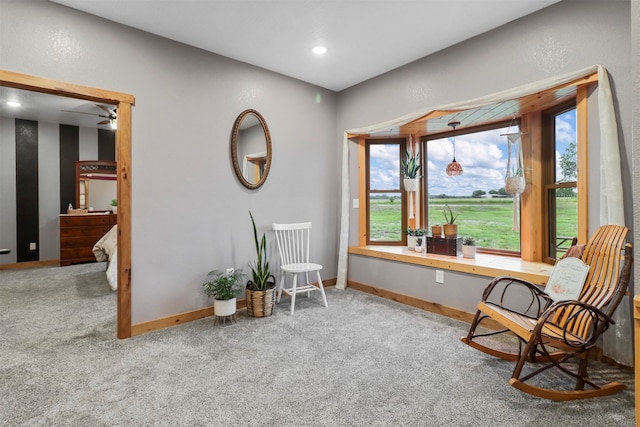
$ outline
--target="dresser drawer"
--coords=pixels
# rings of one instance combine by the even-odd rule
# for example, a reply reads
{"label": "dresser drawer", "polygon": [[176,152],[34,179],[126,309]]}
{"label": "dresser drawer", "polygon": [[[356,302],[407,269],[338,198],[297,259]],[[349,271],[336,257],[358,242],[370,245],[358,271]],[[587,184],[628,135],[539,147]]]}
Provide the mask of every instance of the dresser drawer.
{"label": "dresser drawer", "polygon": [[60,239],[60,249],[77,248],[89,248],[92,250],[95,243],[102,237],[91,236],[79,237]]}
{"label": "dresser drawer", "polygon": [[76,227],[72,227],[60,228],[60,236],[61,240],[66,238],[79,237],[90,237],[97,236],[96,241],[110,230],[110,225],[98,225],[96,226]]}
{"label": "dresser drawer", "polygon": [[92,250],[94,245],[106,234],[117,221],[117,215],[99,213],[101,214],[82,214],[76,215],[60,214],[60,265],[67,265],[84,262],[95,262],[96,260]]}
{"label": "dresser drawer", "polygon": [[67,227],[88,226],[105,225],[109,225],[109,214],[87,214],[83,215],[60,215],[60,228]]}

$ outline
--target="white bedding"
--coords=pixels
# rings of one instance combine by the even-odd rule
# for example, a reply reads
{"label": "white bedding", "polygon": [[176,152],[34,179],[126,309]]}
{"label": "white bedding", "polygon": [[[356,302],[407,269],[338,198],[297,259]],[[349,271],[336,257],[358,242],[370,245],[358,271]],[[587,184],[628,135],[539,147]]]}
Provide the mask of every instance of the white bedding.
{"label": "white bedding", "polygon": [[110,287],[115,291],[117,288],[117,225],[114,225],[94,246],[92,250],[98,262],[108,261],[108,266],[106,272],[107,277]]}

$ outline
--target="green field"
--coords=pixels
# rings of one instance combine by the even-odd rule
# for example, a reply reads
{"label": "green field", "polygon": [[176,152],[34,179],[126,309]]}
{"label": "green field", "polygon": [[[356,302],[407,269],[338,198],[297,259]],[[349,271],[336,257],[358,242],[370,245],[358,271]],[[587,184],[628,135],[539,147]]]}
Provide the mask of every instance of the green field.
{"label": "green field", "polygon": [[[520,250],[519,232],[513,231],[513,200],[509,198],[431,198],[429,202],[429,212],[430,224],[441,224],[445,221],[442,212],[443,207],[448,204],[457,216],[458,236],[475,236],[478,247],[483,247],[516,251]],[[396,241],[401,239],[400,221],[401,217],[399,199],[380,198],[371,200],[370,211],[371,221],[371,235],[373,240],[380,241]],[[577,223],[576,219],[577,205],[577,198],[573,197],[557,198],[557,218],[558,236],[564,236],[571,237],[577,235]]]}

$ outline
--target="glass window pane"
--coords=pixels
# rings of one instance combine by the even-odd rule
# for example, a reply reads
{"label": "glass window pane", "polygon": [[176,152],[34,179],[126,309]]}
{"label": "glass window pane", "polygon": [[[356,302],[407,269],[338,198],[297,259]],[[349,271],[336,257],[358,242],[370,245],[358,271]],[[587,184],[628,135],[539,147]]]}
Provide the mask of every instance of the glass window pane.
{"label": "glass window pane", "polygon": [[371,144],[369,148],[369,190],[400,190],[400,165],[399,161],[400,157],[400,145],[396,143],[394,144]]}
{"label": "glass window pane", "polygon": [[402,194],[400,190],[400,154],[401,144],[396,143],[370,143],[369,148],[369,204],[368,208],[369,216],[369,242],[402,242]]}
{"label": "glass window pane", "polygon": [[[447,203],[459,215],[457,220],[459,236],[472,236],[476,239],[478,247],[495,250],[520,252],[520,232],[514,230],[514,200],[512,195],[507,194],[504,187],[508,155],[507,139],[503,134],[517,130],[517,128],[502,127],[455,136],[455,157],[464,170],[461,176],[446,176],[446,167],[453,157],[453,143],[447,138],[427,141],[428,177],[428,225],[441,224],[445,221],[442,210]],[[519,206],[516,206],[516,215],[519,215]]]}
{"label": "glass window pane", "polygon": [[555,117],[555,178],[556,182],[572,182],[577,180],[577,156],[576,143],[577,139],[576,122],[576,109],[572,109],[556,116]]}
{"label": "glass window pane", "polygon": [[548,192],[551,200],[550,207],[550,214],[555,225],[555,234],[552,226],[550,230],[551,235],[549,241],[551,242],[549,252],[551,258],[560,258],[566,251],[570,245],[573,238],[577,237],[578,231],[577,192],[575,188],[562,188],[557,190],[552,189]]}
{"label": "glass window pane", "polygon": [[379,242],[384,241],[400,241],[402,237],[401,229],[402,225],[402,202],[400,193],[369,193],[369,218],[370,240]]}

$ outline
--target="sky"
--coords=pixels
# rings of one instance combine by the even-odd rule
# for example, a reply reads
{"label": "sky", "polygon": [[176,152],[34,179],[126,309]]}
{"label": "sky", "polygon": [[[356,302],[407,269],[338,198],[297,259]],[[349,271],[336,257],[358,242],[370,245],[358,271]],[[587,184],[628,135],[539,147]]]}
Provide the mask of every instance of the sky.
{"label": "sky", "polygon": [[[482,190],[486,192],[504,187],[508,153],[507,137],[500,134],[518,131],[517,125],[474,134],[456,135],[455,142],[455,159],[462,165],[463,175],[451,177],[446,175],[446,167],[453,157],[453,145],[450,138],[428,141],[427,146],[427,154],[428,186],[430,195],[469,196],[476,190]],[[397,146],[379,145],[372,145],[370,149],[370,171],[371,189],[382,189],[399,188],[399,155]],[[559,159],[570,142],[576,142],[576,120],[575,109],[556,117],[556,166],[558,178],[560,174]]]}

